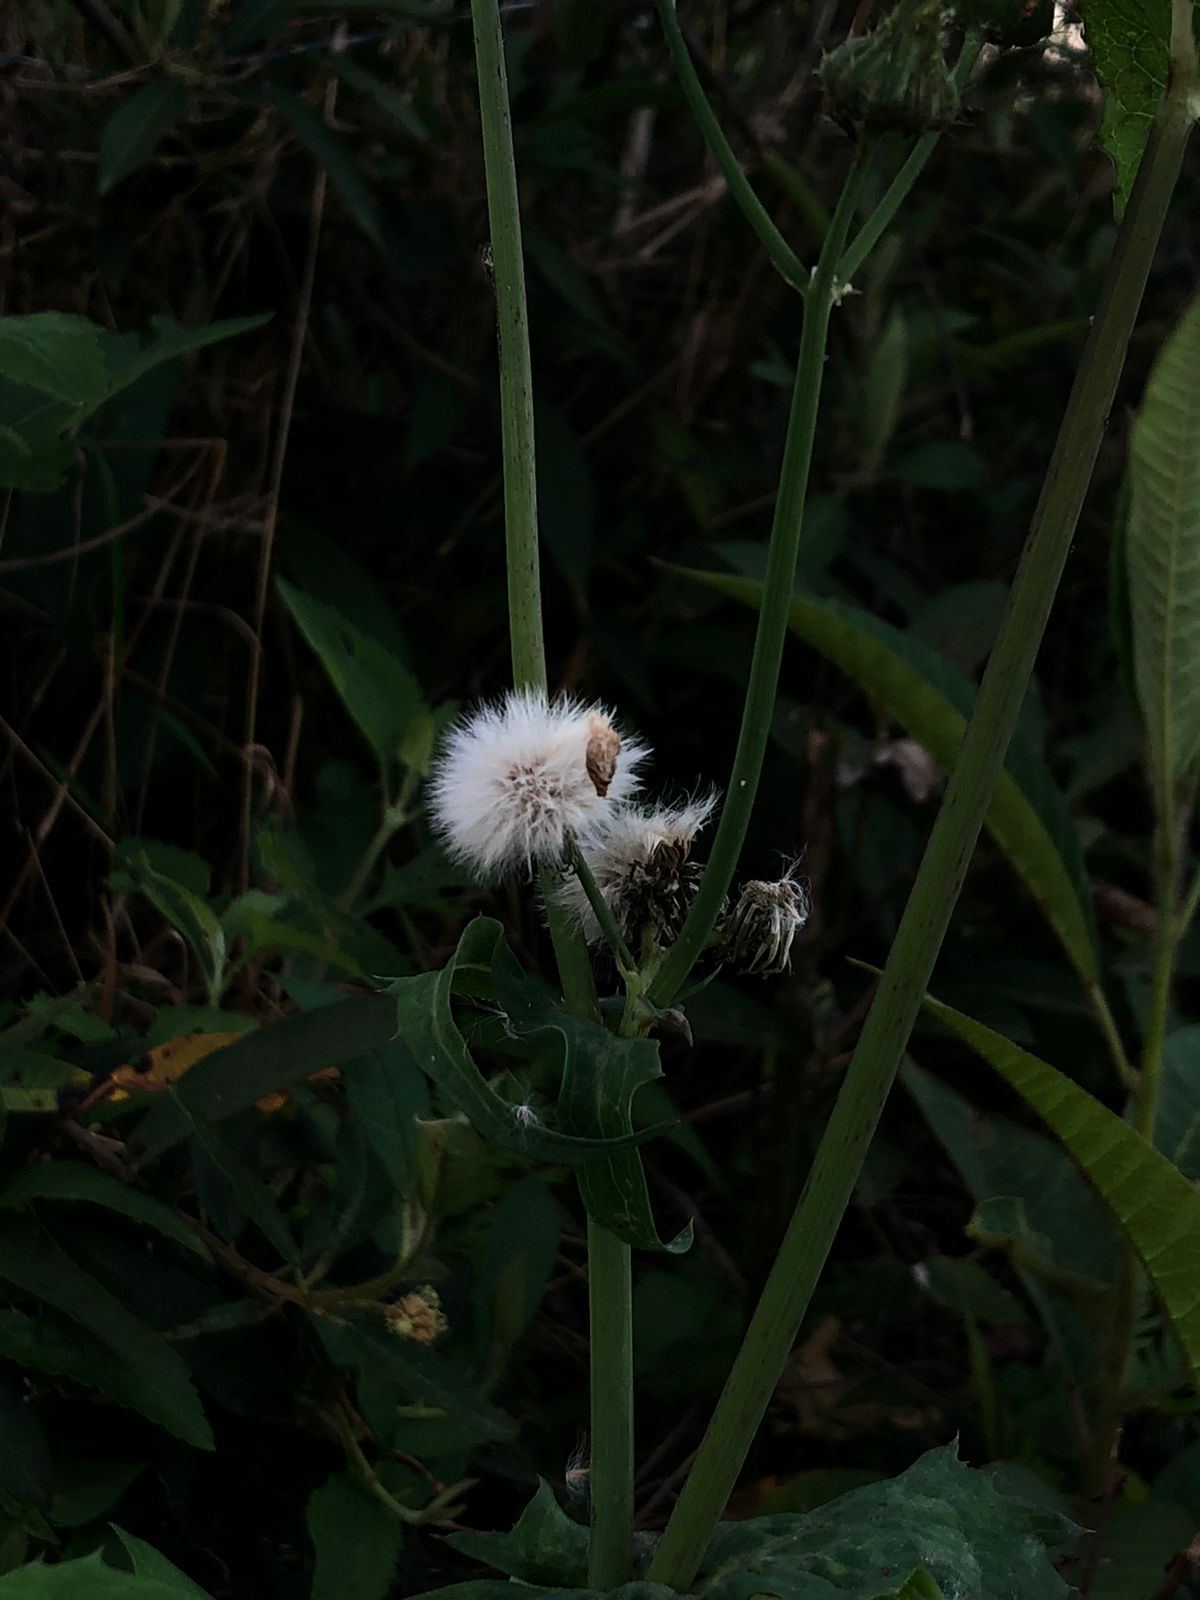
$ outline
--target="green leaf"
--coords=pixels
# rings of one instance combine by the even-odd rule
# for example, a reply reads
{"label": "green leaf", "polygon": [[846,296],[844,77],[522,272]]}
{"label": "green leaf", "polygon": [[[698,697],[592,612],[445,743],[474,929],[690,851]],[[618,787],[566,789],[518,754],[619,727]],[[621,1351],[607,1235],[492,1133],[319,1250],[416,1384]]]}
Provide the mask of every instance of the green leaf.
{"label": "green leaf", "polygon": [[61,1462],[56,1466],[54,1498],[48,1513],[48,1519],[54,1527],[72,1529],[82,1527],[111,1511],[130,1486],[146,1470],[145,1463],[77,1458]]}
{"label": "green leaf", "polygon": [[558,1504],[549,1483],[539,1478],[538,1489],[512,1529],[506,1533],[466,1532],[451,1534],[446,1541],[456,1549],[526,1584],[586,1588],[587,1581],[589,1530],[571,1520]]}
{"label": "green leaf", "polygon": [[927,998],[927,1008],[990,1063],[1049,1125],[1094,1186],[1141,1260],[1162,1303],[1194,1376],[1200,1381],[1200,1197],[1179,1171],[1125,1122],[1062,1073],[982,1025],[944,1005]]}
{"label": "green leaf", "polygon": [[1115,208],[1120,216],[1131,190],[1159,100],[1166,87],[1168,74],[1171,0],[1082,0],[1079,9],[1098,80],[1104,92],[1104,112],[1098,139],[1115,164]]}
{"label": "green leaf", "polygon": [[216,991],[223,974],[227,951],[227,941],[219,920],[210,905],[190,888],[155,868],[143,848],[118,846],[109,882],[116,889],[143,894],[186,941],[201,966],[210,991]]}
{"label": "green leaf", "polygon": [[132,1564],[135,1575],[140,1579],[150,1580],[170,1586],[172,1595],[178,1595],[180,1600],[210,1600],[208,1594],[178,1569],[163,1555],[147,1543],[114,1524],[113,1529]]}
{"label": "green leaf", "polygon": [[188,1121],[195,1143],[225,1180],[238,1206],[254,1223],[287,1263],[298,1266],[300,1252],[271,1190],[263,1180],[243,1163],[231,1146],[203,1115],[174,1089],[172,1093]]}
{"label": "green leaf", "polygon": [[[912,638],[869,614],[839,602],[798,594],[792,601],[790,624],[793,632],[827,656],[929,751],[944,770],[951,768],[976,696],[973,686],[960,672]],[[1031,891],[1085,982],[1098,981],[1099,957],[1090,893],[1077,832],[1060,790],[1039,755],[1018,736],[1011,742],[986,820],[987,827]],[[687,576],[755,607],[760,600],[761,584],[735,576],[675,568]]]}
{"label": "green leaf", "polygon": [[152,333],[146,336],[135,333],[118,334],[102,332],[100,336],[109,375],[108,398],[118,393],[158,366],[265,325],[274,315],[269,313],[226,319],[194,328],[182,327],[167,316],[154,316],[150,318]]}
{"label": "green leaf", "polygon": [[509,1190],[491,1215],[487,1242],[475,1272],[474,1295],[477,1322],[486,1345],[497,1344],[509,1350],[530,1323],[543,1297],[557,1258],[562,1224],[559,1208],[543,1180],[531,1174]]}
{"label": "green leaf", "polygon": [[1196,299],[1164,346],[1151,372],[1131,439],[1131,499],[1126,538],[1135,677],[1160,812],[1170,816],[1174,789],[1200,758],[1200,299]]}
{"label": "green leaf", "polygon": [[85,318],[63,313],[46,312],[23,316],[0,316],[0,376],[74,407],[91,407],[100,403],[107,391],[107,376],[98,327]]}
{"label": "green leaf", "polygon": [[198,1594],[208,1600],[207,1592],[199,1590],[180,1575],[175,1579],[137,1575],[105,1565],[98,1552],[81,1559],[62,1562],[49,1566],[38,1563],[26,1565],[0,1578],[0,1600],[190,1600]]}
{"label": "green leaf", "polygon": [[422,143],[428,143],[431,134],[406,96],[397,89],[347,57],[338,55],[332,62],[335,71],[344,81],[374,102],[385,114],[414,139]]}
{"label": "green leaf", "polygon": [[398,1384],[417,1402],[438,1408],[470,1424],[478,1439],[512,1439],[518,1431],[516,1423],[482,1396],[466,1374],[452,1360],[417,1342],[383,1330],[378,1321],[353,1321],[334,1327],[328,1318],[312,1318],[313,1325],[336,1363],[355,1366]]}
{"label": "green leaf", "polygon": [[[419,1067],[489,1142],[532,1159],[569,1163],[593,1161],[611,1154],[615,1149],[630,1148],[654,1136],[655,1128],[633,1133],[627,1126],[618,1139],[590,1134],[577,1136],[536,1125],[523,1125],[514,1115],[513,1107],[488,1085],[474,1062],[453,1015],[452,996],[491,979],[493,961],[504,947],[501,924],[481,916],[467,926],[453,955],[442,970],[396,980],[387,988],[395,1003],[396,1036],[404,1042]],[[563,1015],[555,1023],[564,1033],[572,1020]],[[537,1027],[548,1026],[546,1019],[538,1018]]]}
{"label": "green leaf", "polygon": [[131,1313],[101,1283],[83,1270],[39,1224],[0,1214],[0,1277],[18,1290],[65,1314],[91,1332],[134,1371],[139,1381],[140,1409],[188,1443],[207,1449],[213,1448],[212,1434],[184,1363],[160,1335]]}
{"label": "green leaf", "polygon": [[103,195],[143,164],[187,113],[187,95],[180,80],[163,77],[144,84],[123,101],[107,120],[101,137],[97,175],[98,192]]}
{"label": "green leaf", "polygon": [[0,1364],[0,1456],[0,1489],[22,1506],[31,1506],[43,1511],[49,1508],[53,1491],[53,1470],[48,1446],[35,1409],[28,1403],[19,1369]]}
{"label": "green leaf", "polygon": [[1190,1182],[1200,1181],[1200,1025],[1193,1024],[1178,1030],[1168,1037],[1164,1044],[1155,1138],[1155,1146],[1175,1164]]}
{"label": "green leaf", "polygon": [[316,654],[343,702],[373,750],[382,767],[388,770],[397,758],[409,725],[425,710],[417,683],[406,667],[370,634],[364,632],[332,608],[279,578],[276,585],[295,622]]}
{"label": "green leaf", "polygon": [[189,1135],[190,1127],[183,1103],[213,1124],[312,1073],[388,1043],[396,1031],[394,1005],[384,996],[342,1000],[316,1010],[300,1013],[250,1034],[206,1057],[190,1069],[171,1097],[163,1097],[137,1128],[128,1144],[139,1168],[159,1156]]}
{"label": "green leaf", "polygon": [[[565,1130],[593,1140],[621,1141],[633,1138],[632,1104],[638,1089],[662,1077],[656,1040],[620,1038],[598,1023],[572,1016],[549,1003],[545,991],[529,981],[507,946],[498,945],[492,962],[497,996],[515,1030],[529,1037],[545,1031],[558,1035],[563,1067],[558,1111]],[[629,1149],[580,1167],[577,1177],[588,1214],[634,1247],[683,1253],[691,1246],[691,1221],[670,1241],[661,1239],[653,1216],[640,1157]]]}
{"label": "green leaf", "polygon": [[987,1475],[959,1463],[954,1444],[927,1452],[910,1469],[893,1479],[853,1490],[810,1513],[765,1516],[718,1527],[696,1592],[710,1600],[749,1600],[764,1593],[788,1600],[910,1600],[933,1595],[971,1596],[973,1600],[1060,1600],[1069,1590],[1053,1565],[1049,1546],[1060,1545],[1077,1530],[1059,1514],[1002,1496]]}
{"label": "green leaf", "polygon": [[153,1197],[133,1188],[116,1177],[78,1162],[60,1161],[21,1168],[0,1189],[0,1209],[27,1205],[35,1201],[51,1200],[95,1204],[120,1213],[153,1229],[207,1260],[206,1252],[194,1233],[177,1213]]}
{"label": "green leaf", "polygon": [[367,237],[382,248],[382,226],[373,196],[361,173],[355,156],[345,143],[306,102],[293,93],[277,85],[271,85],[260,92],[243,91],[244,96],[275,107],[288,123],[296,136],[325,171],[354,219]]}
{"label": "green leaf", "polygon": [[308,1530],[317,1556],[310,1600],[381,1600],[390,1592],[397,1556],[405,1537],[405,1526],[379,1501],[344,1472],[330,1477],[309,1499],[307,1513]]}

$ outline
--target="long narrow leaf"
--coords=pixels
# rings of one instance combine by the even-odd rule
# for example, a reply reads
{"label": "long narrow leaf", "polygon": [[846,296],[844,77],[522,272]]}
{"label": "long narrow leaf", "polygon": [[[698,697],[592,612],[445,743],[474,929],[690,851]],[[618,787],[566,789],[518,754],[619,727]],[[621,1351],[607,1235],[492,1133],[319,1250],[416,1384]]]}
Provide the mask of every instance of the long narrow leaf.
{"label": "long narrow leaf", "polygon": [[[790,624],[793,632],[834,661],[871,698],[882,706],[948,770],[953,764],[975,697],[974,687],[958,669],[918,641],[865,612],[839,602],[798,594],[792,601]],[[1024,880],[1086,983],[1098,981],[1099,957],[1090,893],[1077,833],[1061,792],[1037,753],[1017,736],[1012,742],[985,821],[989,831]],[[708,586],[756,607],[762,584],[740,577],[691,569],[675,569]]]}
{"label": "long narrow leaf", "polygon": [[976,1021],[929,998],[927,1008],[976,1051],[1038,1112],[1079,1164],[1139,1256],[1164,1307],[1195,1378],[1200,1381],[1200,1197],[1179,1171],[1124,1121],[1056,1069]]}
{"label": "long narrow leaf", "polygon": [[1130,511],[1126,534],[1135,678],[1160,807],[1166,813],[1175,784],[1200,757],[1200,299],[1196,300],[1164,346],[1153,369],[1132,434]]}

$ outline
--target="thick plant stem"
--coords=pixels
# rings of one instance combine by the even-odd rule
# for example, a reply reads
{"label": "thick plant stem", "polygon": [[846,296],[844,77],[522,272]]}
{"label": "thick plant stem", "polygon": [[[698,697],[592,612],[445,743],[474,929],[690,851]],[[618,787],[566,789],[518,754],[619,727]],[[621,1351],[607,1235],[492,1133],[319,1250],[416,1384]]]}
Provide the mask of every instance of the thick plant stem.
{"label": "thick plant stem", "polygon": [[675,0],[655,0],[678,77],[693,116],[734,200],[742,211],[773,264],[788,283],[802,292],[808,289],[809,274],[782,235],[756,195],[741,165],[725,137],[698,77],[678,21]]}
{"label": "thick plant stem", "polygon": [[1187,140],[1189,120],[1185,106],[1168,98],[1160,108],[1124,218],[997,642],[883,976],[802,1195],[726,1386],[649,1573],[650,1579],[684,1591],[691,1583],[790,1351],[851,1194],[907,1042],[962,884],[1025,692],[1084,499]]}
{"label": "thick plant stem", "polygon": [[538,553],[533,395],[517,180],[498,0],[471,0],[478,82],[492,261],[497,311],[509,619],[515,686],[545,689],[547,682],[543,638]]}
{"label": "thick plant stem", "polygon": [[846,179],[805,304],[803,327],[755,644],[737,748],[717,830],[702,881],[680,933],[647,992],[654,1005],[668,1006],[705,946],[723,904],[740,855],[758,787],[772,717],[791,602],[823,376],[830,316],[836,293],[836,270],[864,174],[865,162],[859,160]]}
{"label": "thick plant stem", "polygon": [[634,1418],[632,1364],[632,1276],[630,1247],[589,1217],[587,1234],[588,1248],[591,1444],[590,1486],[592,1513],[588,1584],[590,1589],[607,1592],[629,1581],[632,1552],[634,1473]]}

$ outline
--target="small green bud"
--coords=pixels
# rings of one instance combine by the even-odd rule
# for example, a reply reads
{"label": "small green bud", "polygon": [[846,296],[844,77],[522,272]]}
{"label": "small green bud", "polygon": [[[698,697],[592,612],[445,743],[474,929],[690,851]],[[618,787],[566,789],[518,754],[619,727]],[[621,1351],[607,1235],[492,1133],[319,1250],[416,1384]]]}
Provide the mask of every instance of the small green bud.
{"label": "small green bud", "polygon": [[867,35],[852,37],[824,57],[819,71],[836,113],[852,121],[873,128],[913,134],[948,126],[958,114],[959,93],[944,57],[940,34],[940,5],[926,0],[903,0]]}

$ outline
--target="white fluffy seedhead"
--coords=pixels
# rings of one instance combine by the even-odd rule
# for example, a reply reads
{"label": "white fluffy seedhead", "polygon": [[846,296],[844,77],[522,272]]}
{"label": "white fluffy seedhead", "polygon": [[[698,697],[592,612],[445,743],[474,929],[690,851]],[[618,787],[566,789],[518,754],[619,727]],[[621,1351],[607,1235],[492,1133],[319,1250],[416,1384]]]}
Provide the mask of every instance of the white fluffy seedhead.
{"label": "white fluffy seedhead", "polygon": [[[693,897],[701,868],[689,860],[694,839],[716,809],[717,793],[711,792],[677,807],[657,809],[630,803],[613,809],[600,829],[581,846],[589,868],[624,937],[636,941],[647,926],[662,938],[675,937]],[[558,898],[590,944],[603,940],[602,932],[576,874],[566,874],[558,890]]]}
{"label": "white fluffy seedhead", "polygon": [[543,695],[527,690],[510,692],[498,702],[480,706],[449,731],[433,769],[429,790],[432,819],[450,854],[485,880],[538,863],[561,861],[568,834],[586,843],[620,802],[638,790],[637,769],[649,753],[639,742],[620,739],[606,710],[563,697],[549,703]]}

